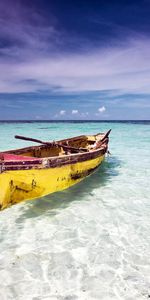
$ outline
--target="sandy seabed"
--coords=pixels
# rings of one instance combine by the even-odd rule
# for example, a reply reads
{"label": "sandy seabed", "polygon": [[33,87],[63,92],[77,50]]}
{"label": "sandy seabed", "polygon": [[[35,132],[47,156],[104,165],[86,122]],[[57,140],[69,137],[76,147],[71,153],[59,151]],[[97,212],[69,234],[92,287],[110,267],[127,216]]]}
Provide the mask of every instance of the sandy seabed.
{"label": "sandy seabed", "polygon": [[[37,200],[24,203],[14,206],[1,212],[0,217],[0,276],[1,280],[0,293],[0,300],[76,300],[118,300],[141,300],[148,299],[150,292],[150,188],[149,180],[150,174],[149,162],[150,158],[149,148],[150,142],[150,131],[147,126],[137,125],[113,125],[110,148],[112,155],[106,159],[97,172],[72,188]],[[80,125],[79,132],[82,130]],[[117,139],[115,133],[118,133]],[[135,139],[132,139],[134,133]]]}

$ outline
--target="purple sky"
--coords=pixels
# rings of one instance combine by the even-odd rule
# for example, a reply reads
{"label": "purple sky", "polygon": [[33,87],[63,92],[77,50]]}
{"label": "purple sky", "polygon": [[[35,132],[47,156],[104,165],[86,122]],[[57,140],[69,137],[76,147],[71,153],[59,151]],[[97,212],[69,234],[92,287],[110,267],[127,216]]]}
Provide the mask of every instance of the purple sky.
{"label": "purple sky", "polygon": [[119,1],[95,1],[94,4],[90,1],[78,1],[71,4],[67,1],[24,1],[15,1],[0,2],[0,119],[109,119],[150,119],[150,23],[149,19],[150,7],[150,1],[122,1],[122,5]]}

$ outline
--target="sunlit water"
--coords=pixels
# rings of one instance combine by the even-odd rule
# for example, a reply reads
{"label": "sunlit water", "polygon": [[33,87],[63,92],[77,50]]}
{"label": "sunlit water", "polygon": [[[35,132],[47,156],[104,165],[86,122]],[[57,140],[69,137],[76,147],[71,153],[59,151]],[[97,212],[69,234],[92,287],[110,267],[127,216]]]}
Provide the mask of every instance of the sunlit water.
{"label": "sunlit water", "polygon": [[150,292],[150,124],[92,123],[23,123],[6,124],[0,123],[0,150],[21,147],[30,143],[13,139],[14,134],[20,134],[45,140],[55,139],[87,133],[103,132],[112,127],[109,147],[111,154],[101,166],[96,173],[70,189],[36,200],[17,205],[5,210],[0,213],[0,299],[5,300],[28,300],[32,299],[37,300],[73,300],[77,299],[86,300],[96,299],[101,300],[115,300],[120,299],[137,300],[148,299]]}

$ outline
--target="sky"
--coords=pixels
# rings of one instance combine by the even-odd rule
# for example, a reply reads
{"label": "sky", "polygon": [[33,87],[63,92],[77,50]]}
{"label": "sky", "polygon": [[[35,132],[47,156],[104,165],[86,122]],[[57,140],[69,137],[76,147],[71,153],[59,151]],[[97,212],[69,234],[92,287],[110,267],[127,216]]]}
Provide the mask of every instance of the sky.
{"label": "sky", "polygon": [[150,120],[150,0],[88,0],[73,1],[61,0],[6,0],[0,2],[0,120]]}

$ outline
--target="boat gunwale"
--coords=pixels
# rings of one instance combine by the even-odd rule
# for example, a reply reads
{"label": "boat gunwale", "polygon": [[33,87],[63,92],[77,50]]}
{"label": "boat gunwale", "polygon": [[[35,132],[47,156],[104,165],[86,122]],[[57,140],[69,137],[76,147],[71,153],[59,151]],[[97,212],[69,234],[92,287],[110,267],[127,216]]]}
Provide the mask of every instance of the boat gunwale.
{"label": "boat gunwale", "polygon": [[[103,156],[107,151],[109,138],[103,145],[96,149],[92,149],[87,152],[82,152],[65,154],[58,156],[53,156],[37,158],[31,157],[29,159],[23,160],[24,159],[10,160],[5,159],[0,160],[0,173],[7,171],[19,170],[38,169],[54,168],[63,166],[69,164],[73,164],[84,161],[93,159],[98,157],[99,156]],[[23,148],[15,149],[15,151],[24,150],[31,150],[32,148],[45,147],[45,145],[39,145],[35,146],[31,146]],[[6,154],[11,154],[14,150],[9,150],[7,151],[2,152]],[[78,136],[73,138],[70,138],[71,140],[80,138],[84,136],[83,134],[82,136]],[[59,141],[60,142],[64,141],[68,141],[70,139],[68,139]],[[92,136],[96,136],[100,134],[95,134],[97,135],[90,135]],[[23,155],[19,154],[17,155],[23,157]]]}
{"label": "boat gunwale", "polygon": [[[33,149],[43,148],[46,146],[45,144],[38,144],[40,145],[31,146],[20,148],[7,150],[2,152],[2,153],[6,154],[10,154],[14,152],[15,151],[24,151],[22,150],[27,151]],[[73,138],[68,138],[60,140],[55,141],[58,143],[63,143],[63,142],[76,140],[84,137],[86,137],[89,135],[79,135],[81,136],[71,137]],[[102,135],[105,133],[100,133],[93,135],[92,134],[89,136],[93,136],[95,137],[100,134]],[[80,154],[80,152],[78,153],[71,153],[68,155],[79,154]],[[47,145],[47,146],[48,147],[52,147],[51,145]],[[18,154],[16,155],[20,156],[18,155],[22,156],[24,155]],[[64,157],[65,155],[66,154],[61,155]],[[51,156],[47,157],[50,158],[51,158]],[[35,159],[33,156],[33,160]],[[48,142],[49,144],[49,141]]]}
{"label": "boat gunwale", "polygon": [[53,157],[41,158],[34,160],[28,160],[24,161],[22,160],[12,161],[7,161],[5,160],[0,162],[0,164],[1,168],[0,173],[7,171],[24,170],[35,169],[39,169],[37,170],[43,169],[61,167],[67,165],[76,164],[76,163],[94,159],[98,157],[98,156],[102,156],[106,153],[107,149],[107,145],[104,146],[106,147],[102,147],[92,151],[84,153],[74,153],[69,155],[65,155],[57,157]]}
{"label": "boat gunwale", "polygon": [[[1,160],[0,163],[3,162],[3,163],[6,162],[16,162],[16,163],[20,162],[24,162],[33,163],[42,162],[44,160],[55,160],[65,158],[79,156],[83,156],[98,152],[103,150],[108,147],[106,146],[109,144],[105,144],[105,146],[103,147],[101,147],[97,149],[93,149],[87,152],[72,153],[68,154],[70,155],[66,154],[58,156],[53,156],[38,158],[33,158],[33,161],[32,159],[28,160],[27,159],[25,160],[21,159],[23,160]],[[5,153],[7,152],[3,152],[1,153]],[[18,150],[20,149],[15,149]],[[20,156],[22,155],[17,155]]]}

